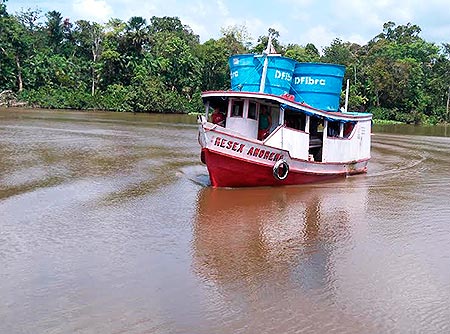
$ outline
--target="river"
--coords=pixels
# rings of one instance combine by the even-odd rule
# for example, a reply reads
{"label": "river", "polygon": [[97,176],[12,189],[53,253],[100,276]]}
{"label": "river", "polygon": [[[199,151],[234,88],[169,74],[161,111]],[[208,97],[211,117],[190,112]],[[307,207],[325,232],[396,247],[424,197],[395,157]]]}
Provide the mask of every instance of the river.
{"label": "river", "polygon": [[195,118],[183,115],[161,115],[2,109],[0,118],[0,333],[301,333],[445,333],[450,331],[450,137],[446,127],[375,126],[372,138],[372,156],[368,173],[319,184],[290,187],[241,189],[213,189],[209,187],[206,169],[200,162]]}

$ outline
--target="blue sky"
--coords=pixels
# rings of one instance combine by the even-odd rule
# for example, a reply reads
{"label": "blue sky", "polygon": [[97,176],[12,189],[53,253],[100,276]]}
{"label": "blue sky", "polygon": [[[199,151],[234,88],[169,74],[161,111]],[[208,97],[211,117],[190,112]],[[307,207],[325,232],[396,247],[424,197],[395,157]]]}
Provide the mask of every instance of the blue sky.
{"label": "blue sky", "polygon": [[421,36],[429,42],[442,43],[450,43],[450,6],[448,0],[315,0],[262,0],[258,1],[236,0],[64,0],[60,1],[42,0],[10,0],[6,3],[9,14],[24,9],[41,9],[44,13],[51,10],[58,10],[64,18],[68,17],[72,22],[82,19],[103,23],[112,17],[127,20],[133,16],[141,16],[147,19],[153,16],[177,16],[197,34],[203,42],[211,38],[218,39],[221,35],[221,28],[236,25],[240,26],[244,25],[252,38],[252,42],[256,42],[258,36],[267,34],[268,28],[273,28],[280,32],[280,40],[283,44],[296,43],[302,45],[313,42],[319,49],[328,45],[335,38],[360,44],[364,44],[382,31],[383,22],[392,21],[399,25],[410,22],[418,25],[422,28]]}

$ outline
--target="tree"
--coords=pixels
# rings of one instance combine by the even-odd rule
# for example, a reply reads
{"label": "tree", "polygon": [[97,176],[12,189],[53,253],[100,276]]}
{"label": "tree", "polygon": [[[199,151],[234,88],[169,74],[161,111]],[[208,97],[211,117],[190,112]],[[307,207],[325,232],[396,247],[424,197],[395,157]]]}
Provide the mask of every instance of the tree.
{"label": "tree", "polygon": [[99,58],[101,54],[102,50],[102,42],[104,38],[104,33],[103,26],[97,23],[92,23],[88,21],[82,20],[76,21],[76,27],[74,33],[74,38],[78,47],[79,51],[77,53],[83,56],[90,61],[91,65],[91,95],[94,96],[98,79],[98,75],[97,70]]}
{"label": "tree", "polygon": [[51,11],[46,14],[47,21],[45,24],[45,29],[47,33],[47,38],[49,45],[51,48],[53,53],[58,53],[61,49],[61,45],[63,41],[64,36],[63,29],[63,23],[61,13],[55,11]]}
{"label": "tree", "polygon": [[230,82],[228,60],[231,55],[253,52],[260,53],[266,49],[269,37],[278,53],[302,62],[325,62],[346,65],[345,80],[351,79],[349,109],[374,112],[375,116],[409,122],[427,121],[434,123],[446,120],[450,81],[450,43],[445,43],[440,47],[421,38],[421,28],[414,24],[397,25],[391,21],[384,24],[381,32],[364,46],[336,39],[324,48],[322,57],[312,42],[304,46],[294,44],[284,45],[279,42],[279,32],[271,28],[252,45],[252,39],[245,26],[230,26],[221,30],[222,36],[201,44],[197,35],[177,17],[151,17],[149,25],[143,17],[132,17],[127,21],[112,19],[105,25],[87,21],[78,21],[73,24],[56,11],[45,13],[45,23],[40,23],[40,10],[27,10],[15,15],[7,13],[6,0],[0,0],[0,90],[12,90],[21,92],[18,96],[44,107],[68,107],[142,111],[149,110],[160,112],[198,110],[201,104],[200,90],[228,89]]}
{"label": "tree", "polygon": [[230,26],[226,28],[221,28],[221,32],[222,36],[219,40],[227,46],[228,56],[235,54],[247,53],[249,50],[250,41],[250,37],[248,33],[245,25],[240,26],[236,25],[234,26]]}
{"label": "tree", "polygon": [[348,42],[343,42],[341,39],[337,38],[332,41],[331,46],[324,47],[323,51],[324,55],[321,59],[322,62],[341,64],[346,66],[350,65],[355,58],[351,51],[352,44]]}
{"label": "tree", "polygon": [[315,62],[319,61],[320,57],[319,53],[315,46],[313,44],[309,43],[306,47],[303,47],[299,45],[295,44],[291,44],[287,46],[285,56],[297,60],[295,61],[304,62]]}
{"label": "tree", "polygon": [[5,4],[7,0],[1,0],[0,3],[0,17],[4,17],[8,16],[8,14],[6,10],[6,4]]}
{"label": "tree", "polygon": [[11,85],[11,78],[13,74],[16,80],[17,88],[20,93],[23,89],[24,85],[23,74],[23,67],[22,67],[24,60],[28,58],[32,51],[32,45],[31,38],[24,27],[20,23],[17,17],[7,15],[6,11],[2,8],[3,14],[0,18],[0,53],[3,54],[2,59],[2,68],[4,65],[6,70],[11,69],[11,74],[7,74],[3,84],[9,89],[13,88]]}
{"label": "tree", "polygon": [[125,39],[126,29],[126,23],[119,19],[111,19],[104,25],[104,38],[102,42],[102,56],[99,62],[100,89],[105,89],[110,85],[129,85],[131,81],[131,71],[127,66],[129,63],[128,47]]}
{"label": "tree", "polygon": [[181,20],[177,17],[157,17],[153,16],[150,21],[149,31],[150,36],[160,33],[169,33],[174,34],[185,41],[190,47],[194,47],[199,44],[199,36],[194,34],[194,33],[190,27],[182,24]]}
{"label": "tree", "polygon": [[201,90],[214,90],[227,89],[230,84],[230,80],[228,64],[229,52],[227,45],[223,39],[217,40],[211,39],[203,43],[199,48],[200,50],[199,57],[202,62],[202,67],[201,71],[202,75],[201,86]]}
{"label": "tree", "polygon": [[162,32],[152,37],[152,50],[155,57],[164,59],[165,61],[160,64],[164,65],[159,69],[159,74],[165,78],[165,82],[171,91],[176,90],[181,93],[191,96],[194,90],[200,87],[200,77],[201,64],[198,60],[189,45],[175,34],[173,34]]}
{"label": "tree", "polygon": [[267,45],[269,40],[269,36],[271,36],[271,41],[272,45],[277,53],[284,54],[285,50],[284,46],[282,46],[278,40],[279,36],[279,32],[272,28],[268,28],[268,35],[266,36],[260,36],[257,41],[258,43],[252,50],[253,53],[257,53],[261,54],[267,47]]}
{"label": "tree", "polygon": [[374,98],[371,102],[380,107],[396,110],[395,117],[399,120],[410,122],[420,122],[424,115],[429,114],[430,103],[433,99],[429,88],[429,81],[432,76],[433,67],[438,57],[438,48],[432,43],[428,43],[419,36],[420,28],[409,23],[403,26],[397,26],[392,22],[387,22],[383,27],[383,33],[379,34],[364,47],[364,54],[362,58],[363,66],[369,91]]}
{"label": "tree", "polygon": [[427,78],[425,86],[425,90],[429,98],[426,110],[426,114],[433,118],[436,121],[450,121],[448,112],[450,81],[449,72],[450,74],[450,44],[444,43],[441,48],[439,56],[436,59],[428,68]]}
{"label": "tree", "polygon": [[130,46],[130,50],[132,50],[133,55],[138,57],[142,56],[142,52],[144,44],[148,42],[149,38],[148,27],[145,19],[141,17],[132,17],[127,23],[125,30],[125,37],[128,42]]}

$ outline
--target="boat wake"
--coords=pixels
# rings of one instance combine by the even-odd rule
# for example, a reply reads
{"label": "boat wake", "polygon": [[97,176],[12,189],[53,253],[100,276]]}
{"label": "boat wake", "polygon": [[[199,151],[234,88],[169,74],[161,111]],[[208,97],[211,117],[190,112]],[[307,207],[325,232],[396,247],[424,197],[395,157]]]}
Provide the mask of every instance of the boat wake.
{"label": "boat wake", "polygon": [[[420,165],[427,160],[427,159],[427,156],[417,157],[417,159],[408,162],[403,165],[397,166],[396,166],[390,169],[386,169],[369,173],[367,174],[371,177],[379,177],[395,175],[402,173],[409,170],[414,170]],[[370,169],[370,164],[369,167]]]}
{"label": "boat wake", "polygon": [[202,187],[208,187],[211,185],[208,172],[205,166],[201,165],[194,165],[196,166],[191,166],[185,167],[179,171],[188,179],[188,180]]}

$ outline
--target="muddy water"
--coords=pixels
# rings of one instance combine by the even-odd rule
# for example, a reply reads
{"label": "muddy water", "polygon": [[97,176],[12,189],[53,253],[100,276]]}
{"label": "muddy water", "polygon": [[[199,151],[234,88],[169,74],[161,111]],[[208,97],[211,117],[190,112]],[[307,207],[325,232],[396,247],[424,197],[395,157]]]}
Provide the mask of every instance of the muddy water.
{"label": "muddy water", "polygon": [[248,189],[210,189],[205,168],[200,164],[195,119],[184,116],[174,116],[11,110],[0,112],[0,333],[323,333],[450,332],[450,141],[445,128],[375,128],[371,161],[368,174],[326,183],[299,187]]}

